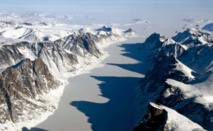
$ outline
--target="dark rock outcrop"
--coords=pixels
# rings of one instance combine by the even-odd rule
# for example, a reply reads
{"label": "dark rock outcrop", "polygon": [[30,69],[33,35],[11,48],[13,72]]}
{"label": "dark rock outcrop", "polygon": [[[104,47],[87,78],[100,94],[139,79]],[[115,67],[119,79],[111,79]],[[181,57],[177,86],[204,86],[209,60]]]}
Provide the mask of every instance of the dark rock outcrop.
{"label": "dark rock outcrop", "polygon": [[[1,47],[0,52],[0,63],[1,67],[7,67],[13,65],[17,63],[24,58],[23,54],[21,54],[16,45],[5,45]],[[19,43],[25,45],[28,43],[23,42],[21,43]]]}
{"label": "dark rock outcrop", "polygon": [[60,84],[60,82],[53,77],[50,73],[48,68],[43,61],[39,58],[34,61],[32,61],[28,59],[23,60],[17,64],[13,66],[6,69],[6,70],[1,73],[0,78],[0,106],[2,106],[6,105],[6,108],[2,108],[0,109],[0,113],[1,123],[5,123],[7,121],[17,122],[20,121],[20,116],[25,115],[27,115],[23,112],[26,110],[37,108],[42,108],[41,105],[36,104],[32,100],[38,101],[37,100],[37,96],[42,94],[47,93],[51,90],[57,88]]}
{"label": "dark rock outcrop", "polygon": [[111,32],[112,30],[112,28],[104,26],[102,27],[101,28],[96,30],[97,31],[98,31]]}
{"label": "dark rock outcrop", "polygon": [[205,30],[209,31],[213,31],[213,23],[211,23],[206,25],[202,28]]}
{"label": "dark rock outcrop", "polygon": [[104,40],[111,40],[113,36],[114,37],[119,37],[115,34],[111,33],[111,32],[104,35],[100,34],[96,35],[89,33],[85,33],[81,32],[78,34],[73,34],[64,38],[60,39],[55,41],[54,44],[56,44],[62,47],[62,48],[70,51],[77,55],[79,55],[85,57],[88,55],[86,54],[90,54],[98,58],[99,57],[101,56],[101,53],[98,47],[98,44],[102,44],[101,42]]}
{"label": "dark rock outcrop", "polygon": [[85,57],[87,52],[88,53],[94,55],[95,57],[99,57],[101,54],[98,48],[97,47],[96,42],[98,42],[102,39],[95,35],[94,35],[90,33],[83,33],[76,35],[74,34],[69,36],[62,39],[60,39],[54,42],[56,44],[69,51],[74,52],[74,54],[77,54]]}
{"label": "dark rock outcrop", "polygon": [[125,33],[129,33],[133,32],[132,28],[130,28],[125,31],[123,32]]}
{"label": "dark rock outcrop", "polygon": [[163,131],[167,120],[167,111],[165,109],[161,109],[153,106],[150,104],[149,103],[148,110],[148,111],[142,120],[140,124],[136,127],[135,127],[134,131]]}

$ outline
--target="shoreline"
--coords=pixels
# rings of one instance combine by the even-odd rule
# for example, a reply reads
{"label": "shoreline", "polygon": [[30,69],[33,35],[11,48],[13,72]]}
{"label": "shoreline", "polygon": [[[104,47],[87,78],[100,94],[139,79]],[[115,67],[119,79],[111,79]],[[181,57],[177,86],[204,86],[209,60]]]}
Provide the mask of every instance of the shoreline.
{"label": "shoreline", "polygon": [[[89,58],[82,58],[81,62],[84,62],[83,64],[81,63],[78,64],[78,69],[72,72],[69,72],[63,73],[61,77],[54,77],[62,83],[59,87],[50,91],[49,93],[40,95],[38,96],[41,97],[41,98],[45,96],[46,98],[50,98],[48,99],[44,99],[45,100],[47,100],[44,104],[50,104],[48,105],[53,107],[49,110],[44,112],[38,112],[39,115],[35,117],[39,118],[40,119],[35,119],[23,122],[13,123],[8,121],[6,124],[2,124],[0,129],[8,130],[13,131],[21,130],[30,129],[40,124],[46,120],[52,115],[54,114],[54,113],[58,108],[60,100],[64,93],[65,87],[66,89],[68,84],[69,86],[69,79],[73,77],[87,73],[88,73],[93,69],[103,67],[103,64],[101,64],[104,60],[110,56],[107,51],[105,51],[106,48],[113,44],[119,43],[125,41],[129,39],[129,38],[122,37],[117,40],[113,41],[103,41],[96,44],[102,44],[102,46],[99,46],[99,48],[102,53],[101,57],[99,58],[97,58],[93,56],[89,56]],[[90,62],[89,64],[85,66],[85,63]],[[87,60],[89,61],[84,61]]]}
{"label": "shoreline", "polygon": [[[111,54],[109,56],[113,55],[115,57],[108,57],[101,61],[98,65],[101,65],[96,68],[89,70],[89,72],[82,73],[75,77],[69,77],[69,84],[65,88],[64,93],[59,104],[59,108],[55,111],[54,115],[50,116],[47,120],[39,124],[31,129],[39,129],[55,131],[60,130],[66,130],[68,129],[77,131],[86,130],[91,130],[93,125],[90,121],[90,117],[76,107],[72,105],[72,102],[79,101],[85,101],[93,103],[102,104],[112,103],[111,102],[110,98],[105,97],[99,86],[103,82],[93,79],[99,76],[101,77],[106,75],[107,76],[111,76],[111,70],[115,70],[115,76],[121,79],[130,78],[130,82],[128,81],[123,82],[129,84],[131,83],[135,85],[138,81],[138,80],[144,76],[138,73],[130,71],[108,64],[114,61],[120,63],[124,63],[127,59],[128,63],[137,64],[137,60],[123,56],[122,54],[125,52],[120,45],[127,43],[135,43],[142,37],[134,37],[122,42],[117,42],[114,44],[110,44],[107,48],[103,49]],[[132,104],[131,102],[132,96],[128,92],[128,96],[123,99],[130,99],[126,102],[125,100],[120,103],[127,109],[127,105]],[[131,113],[134,107],[132,106],[128,106],[132,110],[127,110],[127,113]],[[119,88],[125,86],[125,83],[124,85],[118,81],[118,84],[122,84]],[[115,93],[112,88],[112,93]],[[114,84],[109,87],[115,86]],[[115,91],[119,91],[116,88]],[[103,112],[107,110],[101,110]],[[118,111],[117,109],[114,113]],[[110,68],[109,70],[108,72],[108,68]],[[115,80],[115,84],[117,83]],[[130,117],[133,115],[129,115]],[[57,123],[56,125],[53,123]],[[87,108],[90,109],[90,107]],[[130,87],[132,86],[127,86]],[[131,90],[133,89],[128,89]]]}

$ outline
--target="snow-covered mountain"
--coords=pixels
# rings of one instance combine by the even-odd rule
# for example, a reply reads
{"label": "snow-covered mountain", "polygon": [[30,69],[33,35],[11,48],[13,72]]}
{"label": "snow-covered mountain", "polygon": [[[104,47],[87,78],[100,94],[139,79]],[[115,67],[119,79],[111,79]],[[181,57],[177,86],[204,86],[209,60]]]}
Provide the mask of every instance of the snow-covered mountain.
{"label": "snow-covered mountain", "polygon": [[202,28],[205,30],[209,31],[213,31],[213,23],[211,23],[206,25]]}
{"label": "snow-covered mountain", "polygon": [[[34,61],[32,61],[29,59],[25,59],[21,61],[15,65],[8,68],[1,73],[0,78],[1,93],[0,98],[0,103],[1,107],[0,112],[1,116],[1,124],[6,124],[11,122],[15,123],[20,121],[24,121],[38,117],[37,114],[43,111],[48,110],[54,110],[50,108],[55,108],[57,107],[51,107],[49,108],[48,106],[53,106],[49,104],[41,97],[41,95],[50,92],[51,89],[54,89],[58,87],[61,83],[56,79],[54,77],[49,71],[48,67],[45,64],[41,58],[39,58]],[[2,127],[1,130],[3,130]],[[25,116],[28,115],[30,116]]]}
{"label": "snow-covered mountain", "polygon": [[[141,82],[138,90],[136,99],[137,109],[137,121],[138,125],[137,129],[142,126],[146,126],[147,127],[150,123],[143,119],[147,119],[146,113],[151,111],[149,107],[149,102],[153,102],[165,106],[159,106],[167,111],[168,115],[165,121],[162,125],[162,130],[176,130],[168,121],[173,119],[183,127],[188,127],[184,130],[196,130],[193,126],[189,126],[187,121],[192,121],[193,125],[199,124],[201,126],[194,126],[198,128],[209,130],[213,130],[213,124],[212,117],[213,119],[212,96],[213,96],[212,89],[213,85],[212,84],[213,74],[212,76],[213,66],[213,36],[212,32],[207,31],[199,29],[189,29],[185,31],[180,33],[170,39],[155,33],[150,36],[145,42],[142,46],[147,50],[151,52],[149,59],[151,67],[147,73],[145,77]],[[171,108],[173,110],[177,111],[175,114],[171,113],[167,107]],[[179,119],[179,118],[185,116],[190,120]],[[162,121],[165,118],[158,118]],[[177,130],[181,130],[178,125]],[[149,113],[147,118],[151,117]],[[148,121],[152,123],[152,121]],[[171,128],[167,128],[171,126]]]}
{"label": "snow-covered mountain", "polygon": [[[56,108],[64,87],[67,83],[66,79],[70,76],[74,75],[83,70],[93,66],[105,58],[107,54],[103,49],[108,45],[115,42],[121,41],[128,37],[134,37],[136,36],[134,31],[129,29],[127,31],[116,28],[106,27],[106,26],[99,28],[87,28],[87,31],[83,28],[79,30],[73,31],[58,30],[58,27],[47,25],[32,25],[14,22],[7,23],[3,22],[0,34],[0,78],[0,87],[1,85],[0,94],[0,130],[19,130],[24,126],[34,126],[49,116]],[[69,28],[68,24],[66,28]]]}
{"label": "snow-covered mountain", "polygon": [[203,131],[205,130],[199,125],[195,123],[189,119],[170,108],[166,107],[165,106],[156,104],[151,102],[150,104],[149,102],[148,110],[144,118],[139,126],[135,128],[135,131],[163,131],[161,130],[168,131],[174,130],[177,131],[188,131],[192,130]]}

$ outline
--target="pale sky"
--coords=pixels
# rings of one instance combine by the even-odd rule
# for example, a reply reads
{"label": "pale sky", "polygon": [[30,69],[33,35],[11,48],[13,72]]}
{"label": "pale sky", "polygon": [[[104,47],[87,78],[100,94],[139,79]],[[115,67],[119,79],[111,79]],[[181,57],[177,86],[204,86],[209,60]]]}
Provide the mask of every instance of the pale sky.
{"label": "pale sky", "polygon": [[10,10],[14,9],[19,10],[38,10],[57,11],[55,10],[62,11],[66,11],[70,10],[75,11],[81,10],[86,11],[84,10],[90,11],[103,10],[110,9],[117,10],[122,9],[129,8],[129,7],[133,9],[132,7],[136,6],[141,4],[141,0],[5,0],[1,0],[0,8],[4,9],[8,9]]}
{"label": "pale sky", "polygon": [[146,19],[154,20],[155,18],[170,19],[176,20],[178,16],[180,19],[185,18],[208,18],[212,19],[213,5],[213,0],[0,0],[0,10],[11,11],[16,13],[20,11],[25,12],[40,12],[51,13],[55,12],[60,13],[64,13],[94,15],[103,15],[109,17],[106,19],[113,17],[114,19],[118,19],[122,18],[123,19],[129,17],[133,18],[142,17]]}
{"label": "pale sky", "polygon": [[0,0],[0,9],[7,10],[20,10],[41,11],[62,11],[60,12],[67,11],[91,11],[89,12],[96,11],[116,11],[120,12],[131,11],[140,11],[140,9],[145,8],[153,8],[153,9],[159,6],[159,7],[170,8],[178,8],[182,7],[183,9],[188,7],[189,9],[195,7],[200,8],[204,8],[208,9],[212,8],[213,4],[213,0]]}

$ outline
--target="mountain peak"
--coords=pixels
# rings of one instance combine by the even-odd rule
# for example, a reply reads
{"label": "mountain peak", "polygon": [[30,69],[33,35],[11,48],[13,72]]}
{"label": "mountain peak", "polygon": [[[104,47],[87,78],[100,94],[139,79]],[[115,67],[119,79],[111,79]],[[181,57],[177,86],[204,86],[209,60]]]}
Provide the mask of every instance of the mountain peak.
{"label": "mountain peak", "polygon": [[213,23],[211,23],[206,25],[202,28],[205,30],[209,31],[213,31]]}

